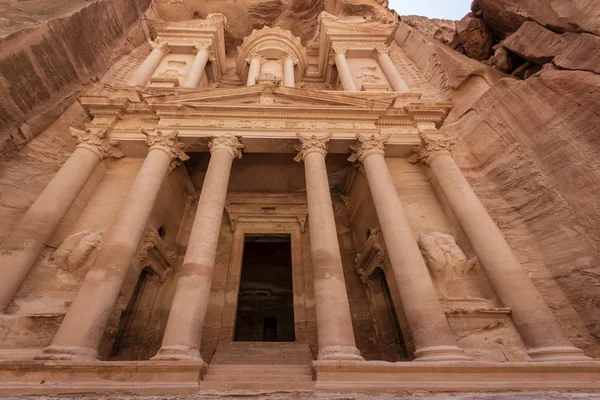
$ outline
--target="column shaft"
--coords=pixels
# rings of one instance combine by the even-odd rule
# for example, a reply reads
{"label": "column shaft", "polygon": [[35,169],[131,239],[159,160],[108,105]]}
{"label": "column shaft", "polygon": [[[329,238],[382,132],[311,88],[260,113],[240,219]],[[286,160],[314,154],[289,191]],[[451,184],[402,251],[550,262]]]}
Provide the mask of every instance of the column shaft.
{"label": "column shaft", "polygon": [[393,63],[389,55],[385,52],[380,52],[378,56],[378,61],[383,72],[388,80],[394,91],[403,92],[408,92],[409,88],[405,81],[400,74],[396,67]]}
{"label": "column shaft", "polygon": [[201,357],[199,352],[206,313],[209,305],[211,284],[227,191],[228,182],[235,153],[223,148],[216,148],[212,153],[202,189],[186,252],[164,335],[161,348],[153,360],[184,360],[201,361]]}
{"label": "column shaft", "polygon": [[164,47],[155,47],[152,51],[128,82],[128,86],[145,86],[148,81],[154,72],[161,62],[164,56],[165,52]]}
{"label": "column shaft", "polygon": [[295,87],[295,80],[294,61],[290,58],[289,57],[284,60],[284,67],[283,86],[290,87]]}
{"label": "column shaft", "polygon": [[163,183],[168,174],[172,157],[161,147],[152,147],[147,156],[118,215],[109,231],[92,268],[87,274],[50,347],[45,349],[41,359],[93,360],[98,358],[97,350],[100,343],[110,315],[116,304],[123,283],[134,258]]}
{"label": "column shaft", "polygon": [[449,326],[438,296],[405,213],[383,155],[378,152],[366,156],[363,160],[363,165],[373,199],[389,257],[408,323],[410,327],[415,345],[415,361],[425,361],[468,360],[463,350],[457,347],[456,340]]}
{"label": "column shaft", "polygon": [[354,81],[350,68],[348,64],[345,56],[343,52],[340,52],[335,55],[334,59],[341,82],[344,91],[356,91],[358,90]]}
{"label": "column shaft", "polygon": [[210,55],[208,49],[199,49],[193,62],[190,70],[182,84],[182,87],[189,88],[193,88],[197,87],[205,70]]}
{"label": "column shaft", "polygon": [[37,259],[49,239],[101,160],[100,155],[86,148],[80,148],[75,150],[42,192],[7,239],[0,248],[0,303],[0,313],[4,310],[11,300]]}
{"label": "column shaft", "polygon": [[260,57],[255,57],[251,59],[251,60],[248,73],[247,82],[247,86],[251,86],[256,84],[256,79],[260,76],[261,70],[261,62]]}
{"label": "column shaft", "polygon": [[301,136],[302,150],[296,160],[304,159],[308,209],[312,264],[314,275],[314,290],[317,325],[318,345],[319,349],[318,356],[319,360],[362,360],[359,351],[356,347],[338,239],[325,161],[325,153],[323,149],[327,140],[313,138],[307,140]]}
{"label": "column shaft", "polygon": [[445,154],[434,158],[430,163],[431,168],[437,179],[447,199],[469,239],[484,269],[502,304],[511,308],[512,318],[533,359],[542,361],[553,360],[583,360],[587,358],[580,349],[575,348],[561,330],[554,316],[519,261],[513,253],[502,234],[450,155]]}

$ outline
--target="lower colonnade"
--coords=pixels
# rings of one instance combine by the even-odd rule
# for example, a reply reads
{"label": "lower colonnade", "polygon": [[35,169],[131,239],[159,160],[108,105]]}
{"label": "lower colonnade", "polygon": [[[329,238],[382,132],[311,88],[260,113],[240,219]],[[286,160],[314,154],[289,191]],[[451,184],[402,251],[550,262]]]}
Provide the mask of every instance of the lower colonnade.
{"label": "lower colonnade", "polygon": [[[512,390],[554,389],[561,390],[600,389],[600,367],[573,345],[562,332],[553,315],[451,156],[452,139],[442,135],[429,125],[422,124],[421,144],[416,151],[418,159],[432,171],[471,242],[503,306],[511,308],[513,320],[533,362],[511,363],[484,363],[472,361],[459,346],[447,320],[385,160],[386,135],[358,135],[350,161],[358,163],[367,180],[388,253],[391,267],[415,346],[414,363],[392,363],[364,360],[356,346],[325,161],[331,136],[299,134],[296,161],[303,162],[305,173],[318,340],[318,355],[312,366],[316,378],[315,389],[376,388],[442,390],[495,390],[508,382]],[[85,391],[91,387],[109,390],[127,384],[133,391],[152,392],[149,381],[177,392],[196,389],[207,367],[199,354],[229,179],[235,160],[242,157],[242,143],[234,135],[214,136],[210,142],[210,159],[160,350],[150,361],[99,362],[98,349],[111,312],[116,304],[126,276],[167,175],[188,158],[175,132],[158,131],[143,131],[147,138],[148,153],[120,211],[51,344],[32,361],[0,362],[0,367],[9,383],[0,393],[10,393],[11,387],[30,388],[32,394],[43,389],[36,382],[52,382],[59,389],[63,378]],[[105,132],[87,132],[78,136],[80,145],[40,197],[53,196],[59,186],[63,191],[64,202],[45,202],[46,212],[55,219],[61,217],[90,174],[90,170],[104,157],[117,155]],[[3,303],[5,307],[33,263],[15,262],[18,273],[5,269],[0,273]],[[63,174],[78,170],[77,179],[65,181]],[[101,368],[105,373],[102,383],[96,374]],[[29,213],[35,212],[40,207],[36,201]],[[29,257],[38,250],[30,246]]]}

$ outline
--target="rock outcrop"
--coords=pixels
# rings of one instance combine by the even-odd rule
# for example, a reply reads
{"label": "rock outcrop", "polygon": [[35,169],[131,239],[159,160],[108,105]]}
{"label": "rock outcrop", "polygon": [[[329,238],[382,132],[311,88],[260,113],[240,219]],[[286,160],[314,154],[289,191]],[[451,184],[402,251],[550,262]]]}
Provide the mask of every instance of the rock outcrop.
{"label": "rock outcrop", "polygon": [[444,128],[448,131],[458,133],[461,139],[454,151],[457,162],[478,194],[573,342],[597,358],[600,354],[600,208],[595,199],[600,191],[600,75],[598,70],[600,7],[597,1],[589,0],[544,2],[533,0],[475,0],[472,14],[481,19],[493,34],[496,48],[493,58],[483,63],[464,56],[437,42],[429,40],[410,26],[401,25],[396,38],[401,48],[443,98],[454,101],[454,109]]}
{"label": "rock outcrop", "polygon": [[131,51],[146,40],[140,21],[151,0],[98,0],[81,7],[80,3],[71,1],[60,4],[49,0],[42,3],[36,2],[36,11],[31,11],[32,18],[24,19],[18,14],[7,17],[0,26],[0,33],[8,35],[0,38],[0,155],[7,155],[21,148],[36,135],[48,127],[75,99],[85,85],[98,80],[119,57]]}

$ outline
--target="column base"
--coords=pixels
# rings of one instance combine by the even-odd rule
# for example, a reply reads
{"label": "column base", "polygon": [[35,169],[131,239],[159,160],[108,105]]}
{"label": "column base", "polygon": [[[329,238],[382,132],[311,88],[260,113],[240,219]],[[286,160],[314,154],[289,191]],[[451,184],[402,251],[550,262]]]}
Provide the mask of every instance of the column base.
{"label": "column base", "polygon": [[582,350],[573,346],[556,346],[552,347],[548,347],[531,349],[527,350],[528,355],[532,358],[532,361],[540,362],[551,361],[595,361],[590,357],[586,356]]}
{"label": "column base", "polygon": [[202,359],[200,354],[199,349],[189,347],[185,346],[178,346],[165,346],[161,347],[155,356],[150,359],[153,361],[181,361],[196,362],[200,362],[206,365]]}
{"label": "column base", "polygon": [[42,354],[34,357],[34,360],[59,360],[80,361],[84,361],[88,362],[93,361],[100,361],[98,354],[96,349],[84,347],[76,347],[52,345],[43,350]]}
{"label": "column base", "polygon": [[464,350],[456,346],[433,346],[431,347],[427,347],[416,350],[414,354],[415,358],[412,362],[425,362],[448,361],[471,361],[472,359],[464,354]]}
{"label": "column base", "polygon": [[356,347],[352,346],[328,346],[319,349],[318,354],[318,360],[326,361],[329,360],[358,361],[364,361],[364,358],[360,355],[360,351]]}

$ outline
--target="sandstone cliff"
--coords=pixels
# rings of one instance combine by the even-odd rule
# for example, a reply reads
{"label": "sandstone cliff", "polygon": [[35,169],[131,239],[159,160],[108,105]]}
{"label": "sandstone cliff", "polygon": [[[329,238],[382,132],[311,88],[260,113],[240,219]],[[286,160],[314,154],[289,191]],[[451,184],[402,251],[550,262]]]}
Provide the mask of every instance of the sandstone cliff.
{"label": "sandstone cliff", "polygon": [[140,45],[146,39],[140,21],[151,0],[100,0],[89,2],[72,0],[64,2],[49,0],[42,2],[33,2],[22,5],[7,1],[0,5],[0,115],[0,155],[6,155],[16,151],[45,129],[72,104],[85,85],[98,80],[118,58]]}
{"label": "sandstone cliff", "polygon": [[600,4],[594,0],[545,2],[533,0],[475,0],[472,13],[465,18],[482,20],[479,26],[493,34],[496,56],[484,63],[471,59],[426,36],[430,32],[402,24],[397,34],[396,42],[443,98],[453,101],[455,106],[445,129],[459,133],[461,140],[454,150],[457,161],[542,293],[576,345],[586,348],[590,355],[600,356],[600,234],[600,210],[596,198],[600,190],[600,78],[598,69]]}

